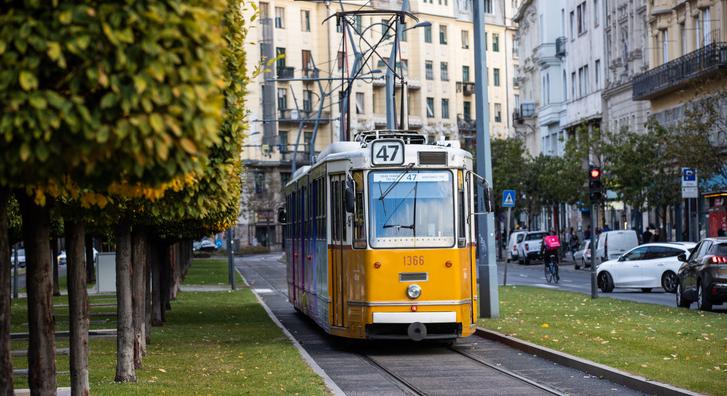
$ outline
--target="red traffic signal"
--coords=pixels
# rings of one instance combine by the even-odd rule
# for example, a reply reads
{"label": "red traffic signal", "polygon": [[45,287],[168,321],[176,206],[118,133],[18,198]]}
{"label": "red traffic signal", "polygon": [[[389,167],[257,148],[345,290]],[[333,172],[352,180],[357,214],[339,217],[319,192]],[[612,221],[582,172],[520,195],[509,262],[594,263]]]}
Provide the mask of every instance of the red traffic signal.
{"label": "red traffic signal", "polygon": [[601,170],[598,168],[591,168],[590,173],[591,180],[592,179],[596,179],[600,178],[601,174]]}

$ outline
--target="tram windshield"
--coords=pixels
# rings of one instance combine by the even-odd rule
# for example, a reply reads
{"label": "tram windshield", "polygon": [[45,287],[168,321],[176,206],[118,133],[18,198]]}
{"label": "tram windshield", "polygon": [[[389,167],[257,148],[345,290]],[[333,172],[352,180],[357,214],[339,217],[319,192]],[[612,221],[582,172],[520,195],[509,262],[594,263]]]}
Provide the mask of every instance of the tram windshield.
{"label": "tram windshield", "polygon": [[375,248],[442,247],[450,247],[454,245],[455,238],[454,231],[454,203],[452,173],[446,170],[404,170],[402,171],[374,171],[369,173],[368,179],[369,183],[370,245]]}

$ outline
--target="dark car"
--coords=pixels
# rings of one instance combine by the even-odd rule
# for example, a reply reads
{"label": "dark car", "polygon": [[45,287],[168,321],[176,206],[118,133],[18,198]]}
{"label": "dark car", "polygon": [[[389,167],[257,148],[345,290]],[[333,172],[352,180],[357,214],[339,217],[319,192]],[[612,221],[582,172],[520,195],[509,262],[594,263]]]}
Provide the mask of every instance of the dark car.
{"label": "dark car", "polygon": [[687,259],[686,254],[680,255],[679,259],[683,262],[678,272],[679,281],[676,293],[676,302],[678,307],[689,307],[692,302],[697,302],[699,310],[711,310],[712,306],[727,302],[727,237],[718,238],[706,238],[693,248],[692,252]]}

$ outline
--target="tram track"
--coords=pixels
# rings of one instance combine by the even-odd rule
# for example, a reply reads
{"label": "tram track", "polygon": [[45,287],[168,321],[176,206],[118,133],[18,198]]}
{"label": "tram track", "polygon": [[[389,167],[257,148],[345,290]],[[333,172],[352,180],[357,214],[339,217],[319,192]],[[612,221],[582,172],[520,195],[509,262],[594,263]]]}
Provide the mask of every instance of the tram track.
{"label": "tram track", "polygon": [[368,363],[385,374],[386,377],[393,383],[400,388],[406,393],[413,395],[424,396],[428,395],[426,392],[411,383],[370,356],[363,353],[360,353],[361,358]]}
{"label": "tram track", "polygon": [[518,374],[501,366],[488,362],[476,355],[462,350],[452,346],[451,345],[448,349],[453,351],[471,360],[516,379],[554,395],[565,395],[567,394],[553,388],[533,380],[529,379]]}

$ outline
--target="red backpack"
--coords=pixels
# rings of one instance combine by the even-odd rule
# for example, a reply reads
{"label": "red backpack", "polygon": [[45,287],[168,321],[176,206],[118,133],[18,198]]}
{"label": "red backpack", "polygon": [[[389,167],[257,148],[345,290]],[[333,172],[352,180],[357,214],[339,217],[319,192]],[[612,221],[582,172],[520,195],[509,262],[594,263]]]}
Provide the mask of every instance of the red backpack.
{"label": "red backpack", "polygon": [[557,235],[547,235],[549,236],[545,236],[544,240],[545,250],[550,251],[557,250],[561,247],[560,241]]}

